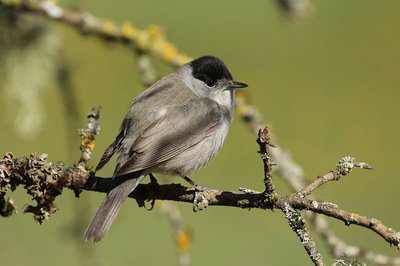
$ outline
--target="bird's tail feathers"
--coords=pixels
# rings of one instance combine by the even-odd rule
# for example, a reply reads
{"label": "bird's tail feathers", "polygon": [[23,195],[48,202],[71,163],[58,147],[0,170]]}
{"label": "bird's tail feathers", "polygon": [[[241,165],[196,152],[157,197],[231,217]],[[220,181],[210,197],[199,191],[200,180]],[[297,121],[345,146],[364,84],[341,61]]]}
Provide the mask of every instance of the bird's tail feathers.
{"label": "bird's tail feathers", "polygon": [[102,203],[88,227],[85,233],[85,241],[92,239],[96,242],[100,241],[105,235],[108,231],[119,212],[122,204],[129,195],[138,185],[145,176],[141,175],[139,176],[125,181],[111,190],[103,201]]}

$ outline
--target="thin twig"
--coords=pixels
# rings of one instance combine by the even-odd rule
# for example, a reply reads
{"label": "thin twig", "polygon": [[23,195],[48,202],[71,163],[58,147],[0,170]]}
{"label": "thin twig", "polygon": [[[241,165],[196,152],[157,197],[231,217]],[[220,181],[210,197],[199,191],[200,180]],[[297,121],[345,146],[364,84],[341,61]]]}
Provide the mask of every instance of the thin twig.
{"label": "thin twig", "polygon": [[77,197],[81,191],[81,187],[83,187],[89,177],[90,172],[88,171],[87,166],[88,163],[91,158],[91,154],[94,148],[95,144],[95,136],[99,133],[100,129],[99,123],[100,113],[100,107],[92,109],[87,116],[88,121],[87,128],[78,130],[81,137],[81,145],[80,147],[81,151],[81,155],[79,160],[77,164],[74,168],[69,168],[65,170],[72,173],[70,183]]}
{"label": "thin twig", "polygon": [[361,226],[369,229],[375,232],[383,238],[389,243],[394,245],[400,250],[400,233],[389,227],[383,224],[380,220],[360,215],[357,213],[349,212],[339,208],[337,205],[329,202],[321,202],[300,197],[294,195],[291,201],[292,206],[298,209],[310,210],[316,213],[324,214],[324,215],[335,218],[342,221],[347,225],[351,225],[352,224]]}
{"label": "thin twig", "polygon": [[[273,205],[277,207],[284,213],[287,220],[290,226],[299,238],[303,246],[313,263],[318,266],[323,266],[324,264],[321,253],[318,250],[315,242],[311,236],[307,227],[306,222],[302,216],[298,211],[291,207],[288,202],[277,202]],[[261,157],[263,161],[264,169],[264,180],[265,190],[264,192],[269,200],[275,201],[279,197],[275,191],[275,187],[273,183],[272,176],[272,168],[273,164],[268,151],[267,147],[275,148],[275,145],[271,142],[271,138],[269,132],[268,127],[266,127],[262,130],[260,129],[258,133],[257,143],[259,144]]]}
{"label": "thin twig", "polygon": [[306,222],[299,212],[292,207],[287,203],[285,202],[283,206],[281,206],[281,210],[284,212],[285,216],[288,221],[290,226],[300,239],[301,242],[306,251],[314,264],[318,266],[323,266],[324,264],[321,253],[317,249],[315,241],[312,238],[306,226]]}
{"label": "thin twig", "polygon": [[272,168],[273,164],[270,156],[267,149],[267,146],[272,147],[275,145],[271,142],[268,127],[266,127],[262,130],[260,129],[258,133],[257,142],[260,148],[259,153],[260,153],[264,168],[264,178],[265,192],[268,196],[272,197],[276,196],[275,187],[272,180]]}
{"label": "thin twig", "polygon": [[302,189],[298,192],[304,196],[308,196],[315,190],[324,184],[331,181],[335,181],[339,180],[343,176],[348,175],[354,168],[369,169],[373,169],[370,165],[364,162],[357,162],[354,157],[346,156],[340,160],[337,165],[335,169],[322,176],[318,176],[314,181]]}
{"label": "thin twig", "polygon": [[[380,265],[391,265],[400,266],[400,257],[389,258],[382,254],[373,252],[369,250],[357,247],[357,249],[352,245],[350,245],[337,237],[330,227],[325,217],[318,215],[313,212],[304,213],[310,222],[310,227],[322,236],[333,255],[337,257],[346,254],[350,256],[355,256],[366,259]],[[294,192],[301,191],[306,185],[306,181],[303,169],[301,167],[293,158],[288,151],[285,150],[275,142],[275,148],[267,147],[276,165],[274,168],[274,172],[286,182]],[[266,123],[263,117],[256,107],[251,104],[248,92],[243,91],[237,94],[236,103],[238,113],[242,120],[254,134],[257,134],[260,129],[265,127]],[[312,194],[308,198],[312,200]],[[354,252],[357,250],[362,252]]]}
{"label": "thin twig", "polygon": [[92,110],[87,116],[88,122],[87,127],[88,128],[79,130],[79,133],[81,137],[81,147],[80,145],[81,152],[81,156],[78,163],[78,167],[82,168],[86,166],[91,157],[91,154],[95,144],[95,136],[99,133],[100,129],[99,123],[100,113],[100,109],[99,107],[97,108],[93,108]]}

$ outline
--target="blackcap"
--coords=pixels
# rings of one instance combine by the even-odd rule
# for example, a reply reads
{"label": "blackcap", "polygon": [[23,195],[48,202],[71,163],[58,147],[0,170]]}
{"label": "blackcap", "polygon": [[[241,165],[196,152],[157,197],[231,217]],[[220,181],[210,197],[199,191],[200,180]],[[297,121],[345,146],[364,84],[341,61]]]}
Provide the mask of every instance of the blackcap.
{"label": "blackcap", "polygon": [[221,148],[225,139],[232,120],[235,89],[247,87],[244,83],[234,81],[231,74],[223,62],[215,56],[203,56],[180,67],[173,73],[163,78],[144,91],[130,104],[116,139],[105,151],[96,169],[97,172],[108,162],[114,153],[118,152],[118,158],[113,176],[111,188],[88,227],[85,234],[85,240],[92,239],[96,242],[101,240],[106,234],[117,215],[123,202],[138,185],[145,176],[154,173],[158,173],[181,176],[190,181],[189,176],[212,160]]}

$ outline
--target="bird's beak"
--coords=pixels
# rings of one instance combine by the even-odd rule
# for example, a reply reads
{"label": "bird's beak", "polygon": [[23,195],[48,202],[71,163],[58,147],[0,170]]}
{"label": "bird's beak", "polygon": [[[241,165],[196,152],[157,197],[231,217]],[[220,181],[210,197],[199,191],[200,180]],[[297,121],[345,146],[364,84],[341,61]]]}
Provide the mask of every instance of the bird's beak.
{"label": "bird's beak", "polygon": [[228,85],[229,89],[234,89],[245,88],[249,86],[247,84],[236,81],[233,80],[229,85],[229,87]]}

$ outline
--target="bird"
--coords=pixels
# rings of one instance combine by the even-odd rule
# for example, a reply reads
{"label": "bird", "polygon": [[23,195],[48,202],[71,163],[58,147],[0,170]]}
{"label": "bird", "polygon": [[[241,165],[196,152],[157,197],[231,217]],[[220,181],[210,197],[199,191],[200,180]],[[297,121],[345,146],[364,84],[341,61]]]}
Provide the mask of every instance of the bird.
{"label": "bird", "polygon": [[96,168],[97,173],[110,159],[117,152],[118,156],[109,191],[94,216],[85,233],[85,241],[92,239],[96,242],[100,241],[106,235],[119,212],[123,202],[145,177],[154,173],[181,176],[196,188],[197,184],[188,177],[210,162],[220,150],[227,135],[233,116],[235,90],[249,85],[234,80],[230,72],[222,60],[214,56],[202,56],[181,66],[174,72],[164,77],[145,90],[131,102],[116,138],[105,151]]}

